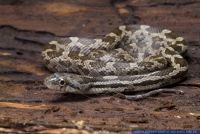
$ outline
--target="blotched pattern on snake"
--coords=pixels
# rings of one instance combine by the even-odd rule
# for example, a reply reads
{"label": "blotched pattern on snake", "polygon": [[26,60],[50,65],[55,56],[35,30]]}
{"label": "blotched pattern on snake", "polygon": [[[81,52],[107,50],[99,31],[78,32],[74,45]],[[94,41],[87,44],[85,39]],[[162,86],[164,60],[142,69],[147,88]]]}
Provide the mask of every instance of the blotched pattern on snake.
{"label": "blotched pattern on snake", "polygon": [[152,27],[145,25],[122,25],[112,31],[101,39],[95,39],[72,37],[58,39],[50,42],[47,48],[41,53],[47,68],[55,73],[45,79],[45,85],[51,89],[59,89],[70,93],[91,94],[113,92],[145,91],[146,90],[162,88],[162,87],[173,84],[180,81],[184,78],[188,68],[187,62],[182,56],[186,51],[187,47],[185,41],[182,37],[178,37],[175,33],[167,29],[163,29]]}

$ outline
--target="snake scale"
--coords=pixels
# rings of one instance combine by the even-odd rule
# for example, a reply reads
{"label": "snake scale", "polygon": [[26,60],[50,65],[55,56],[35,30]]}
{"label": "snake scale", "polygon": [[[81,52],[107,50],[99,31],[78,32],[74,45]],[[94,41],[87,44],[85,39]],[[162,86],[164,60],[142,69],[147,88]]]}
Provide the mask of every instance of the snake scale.
{"label": "snake scale", "polygon": [[62,38],[51,41],[46,49],[41,53],[46,67],[54,73],[46,78],[44,82],[47,87],[51,89],[58,89],[68,93],[87,94],[107,93],[111,92],[118,93],[122,92],[154,90],[179,82],[185,77],[188,67],[187,61],[184,59],[183,55],[186,51],[187,47],[184,38],[178,36],[173,32],[167,29],[164,29],[153,27],[146,25],[123,25],[116,28],[102,38],[100,39],[95,39],[72,37]]}

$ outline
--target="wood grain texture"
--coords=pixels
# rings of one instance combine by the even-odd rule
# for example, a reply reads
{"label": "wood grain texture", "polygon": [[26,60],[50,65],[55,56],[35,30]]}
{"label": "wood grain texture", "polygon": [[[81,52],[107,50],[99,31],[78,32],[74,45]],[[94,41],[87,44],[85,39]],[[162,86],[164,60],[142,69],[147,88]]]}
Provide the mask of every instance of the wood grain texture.
{"label": "wood grain texture", "polygon": [[[144,128],[153,129],[192,129],[200,128],[199,122],[200,118],[200,68],[200,28],[200,18],[199,14],[200,10],[200,4],[198,0],[180,0],[176,1],[170,0],[128,0],[124,1],[116,0],[79,0],[75,1],[71,0],[66,1],[60,0],[32,0],[28,1],[22,0],[0,0],[0,97],[0,127],[6,127],[11,129],[0,129],[0,132],[12,131],[27,132],[43,132],[52,130],[58,133],[62,130],[52,128],[79,128],[80,126],[85,130],[94,130],[90,132],[104,129],[111,132],[121,132],[128,133],[132,129]],[[189,63],[189,71],[187,80],[172,87],[172,88],[181,89],[186,93],[183,95],[164,93],[154,97],[139,101],[130,101],[117,98],[111,95],[85,96],[67,94],[58,91],[48,90],[43,84],[44,77],[51,73],[44,66],[41,57],[41,53],[46,43],[56,37],[67,36],[94,37],[100,37],[115,27],[122,24],[145,24],[167,28],[176,32],[185,38],[189,45],[188,52],[186,57]]]}

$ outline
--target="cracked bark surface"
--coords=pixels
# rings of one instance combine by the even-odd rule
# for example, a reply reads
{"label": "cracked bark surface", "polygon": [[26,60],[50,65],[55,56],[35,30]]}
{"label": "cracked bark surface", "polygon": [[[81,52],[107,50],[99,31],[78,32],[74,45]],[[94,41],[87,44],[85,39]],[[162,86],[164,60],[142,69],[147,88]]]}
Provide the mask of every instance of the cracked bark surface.
{"label": "cracked bark surface", "polygon": [[[28,1],[22,0],[10,0],[6,1],[0,0],[0,98],[0,127],[4,128],[2,132],[12,131],[17,132],[62,132],[62,128],[67,128],[65,131],[85,131],[82,133],[92,133],[99,130],[106,130],[110,132],[119,132],[128,133],[132,129],[195,129],[199,128],[200,114],[200,44],[200,4],[198,0],[179,0],[175,1],[171,0],[105,0],[81,0],[77,1],[47,0],[32,0]],[[115,27],[122,24],[145,24],[167,28],[172,30],[185,38],[189,44],[188,52],[186,57],[189,63],[189,70],[187,80],[173,86],[173,88],[184,90],[185,94],[181,95],[165,93],[139,101],[130,101],[118,98],[112,95],[107,95],[85,96],[66,94],[58,91],[48,90],[43,84],[44,77],[51,73],[44,67],[40,54],[46,43],[56,37],[67,36],[92,37],[100,37]]]}

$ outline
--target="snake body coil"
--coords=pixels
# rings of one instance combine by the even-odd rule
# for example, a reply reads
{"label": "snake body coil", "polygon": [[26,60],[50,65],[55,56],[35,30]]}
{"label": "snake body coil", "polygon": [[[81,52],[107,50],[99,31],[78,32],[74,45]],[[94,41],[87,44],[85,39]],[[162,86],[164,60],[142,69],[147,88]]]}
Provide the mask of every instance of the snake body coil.
{"label": "snake body coil", "polygon": [[71,93],[92,94],[110,92],[117,92],[140,91],[159,88],[178,82],[184,78],[188,69],[188,65],[182,54],[186,51],[186,47],[184,39],[175,35],[174,33],[166,29],[161,29],[144,25],[129,25],[125,26],[124,25],[118,27],[101,39],[93,39],[73,37],[59,39],[50,42],[48,48],[42,52],[43,59],[47,68],[55,73],[45,79],[45,85],[51,89],[59,89]]}

